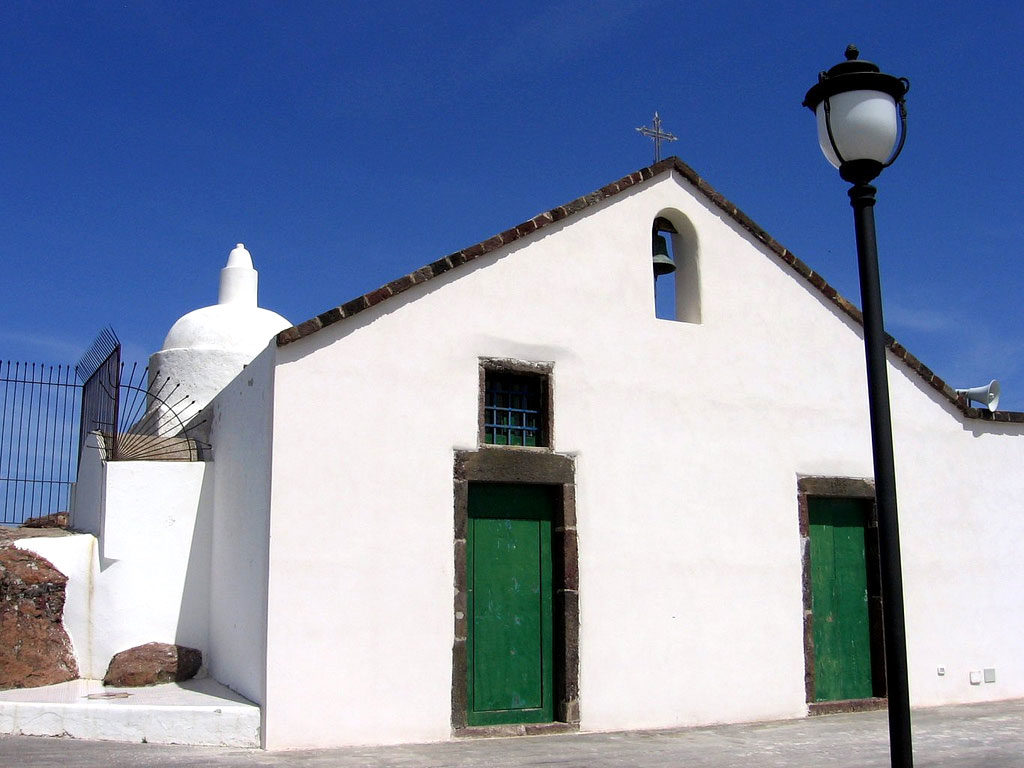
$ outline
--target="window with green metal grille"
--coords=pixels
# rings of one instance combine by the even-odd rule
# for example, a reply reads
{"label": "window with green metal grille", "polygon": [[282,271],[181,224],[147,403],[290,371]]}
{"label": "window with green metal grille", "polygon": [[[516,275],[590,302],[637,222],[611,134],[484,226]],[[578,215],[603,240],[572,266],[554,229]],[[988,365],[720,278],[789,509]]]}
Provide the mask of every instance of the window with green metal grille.
{"label": "window with green metal grille", "polygon": [[522,446],[546,446],[546,426],[545,421],[546,399],[544,389],[544,380],[542,376],[487,370],[485,377],[484,423],[484,442],[488,444]]}

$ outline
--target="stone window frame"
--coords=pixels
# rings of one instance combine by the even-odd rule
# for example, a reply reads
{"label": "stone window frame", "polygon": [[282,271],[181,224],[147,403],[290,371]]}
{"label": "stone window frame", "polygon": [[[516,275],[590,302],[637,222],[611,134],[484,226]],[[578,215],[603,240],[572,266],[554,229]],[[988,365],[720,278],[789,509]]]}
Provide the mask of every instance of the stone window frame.
{"label": "stone window frame", "polygon": [[[872,501],[867,527],[877,531],[878,518],[874,480],[867,478],[850,478],[826,476],[798,476],[798,502],[799,532],[801,543],[805,699],[809,714],[813,715],[886,709],[887,705],[887,696],[820,702],[815,701],[815,680],[813,618],[811,583],[809,512],[808,498],[813,497],[822,497],[868,499]],[[878,604],[871,609],[878,614],[869,621],[871,629],[871,645],[873,649],[883,649],[880,598]],[[879,568],[879,555],[877,544],[866,552],[869,567]],[[881,674],[884,682],[884,651]]]}
{"label": "stone window frame", "polygon": [[[481,357],[479,361],[478,414],[478,428],[477,443],[479,447],[495,448],[504,450],[553,451],[554,435],[553,362],[536,362],[517,359]],[[543,445],[529,446],[498,445],[485,442],[485,416],[486,380],[488,372],[494,372],[535,376],[541,380],[543,412],[541,416],[541,429]]]}
{"label": "stone window frame", "polygon": [[[579,678],[579,574],[575,492],[575,465],[572,457],[534,448],[522,449],[487,445],[476,451],[456,450],[454,460],[454,555],[455,559],[454,638],[452,653],[452,731],[455,736],[497,735],[525,735],[578,730],[580,722]],[[556,507],[552,535],[553,579],[554,599],[553,650],[555,691],[554,722],[548,723],[484,726],[469,726],[467,722],[468,691],[466,642],[468,637],[466,547],[468,524],[469,484],[482,482],[547,485],[560,489],[561,503]]]}

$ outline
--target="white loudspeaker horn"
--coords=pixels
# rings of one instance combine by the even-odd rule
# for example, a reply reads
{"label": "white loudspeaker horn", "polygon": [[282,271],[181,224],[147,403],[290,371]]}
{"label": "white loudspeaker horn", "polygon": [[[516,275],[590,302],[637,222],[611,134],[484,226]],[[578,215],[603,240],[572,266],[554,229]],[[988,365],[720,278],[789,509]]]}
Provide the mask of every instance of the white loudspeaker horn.
{"label": "white loudspeaker horn", "polygon": [[982,404],[990,411],[996,412],[1000,397],[1000,386],[998,380],[992,380],[987,386],[983,386],[967,389],[956,389],[957,393],[965,396],[969,402],[974,401]]}

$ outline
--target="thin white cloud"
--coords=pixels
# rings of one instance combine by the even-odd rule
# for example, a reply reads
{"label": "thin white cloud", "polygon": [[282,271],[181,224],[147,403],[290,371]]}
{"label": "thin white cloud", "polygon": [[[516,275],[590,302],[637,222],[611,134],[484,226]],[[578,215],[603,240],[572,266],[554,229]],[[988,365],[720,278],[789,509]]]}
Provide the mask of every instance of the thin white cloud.
{"label": "thin white cloud", "polygon": [[1024,389],[1024,336],[1017,327],[1002,325],[996,328],[984,319],[955,311],[945,311],[894,304],[885,309],[886,329],[930,366],[952,386],[962,388],[983,385],[995,377],[1003,384],[1003,408],[1020,411]]}
{"label": "thin white cloud", "polygon": [[932,332],[962,331],[966,327],[964,323],[952,313],[945,311],[907,307],[898,305],[892,305],[885,308],[885,316],[886,324],[889,329],[907,329],[915,331]]}
{"label": "thin white cloud", "polygon": [[650,2],[611,0],[592,0],[585,4],[567,1],[550,3],[544,10],[528,18],[516,29],[510,30],[509,34],[491,46],[488,56],[491,65],[501,70],[531,68],[553,61],[573,59],[580,53],[613,36],[624,27],[624,20],[628,17],[645,11]]}
{"label": "thin white cloud", "polygon": [[89,339],[85,340],[21,329],[0,329],[0,358],[23,362],[72,363],[76,362],[88,347]]}

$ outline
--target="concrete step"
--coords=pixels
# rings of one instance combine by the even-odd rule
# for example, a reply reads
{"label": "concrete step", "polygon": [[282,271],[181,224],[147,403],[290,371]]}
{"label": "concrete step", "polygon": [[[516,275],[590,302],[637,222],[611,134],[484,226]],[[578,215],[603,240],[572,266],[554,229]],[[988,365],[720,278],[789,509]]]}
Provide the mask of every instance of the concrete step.
{"label": "concrete step", "polygon": [[105,687],[99,680],[76,680],[46,687],[0,691],[0,733],[13,735],[67,736],[94,740],[242,747],[260,747],[260,710],[258,706],[210,678],[136,688]]}

